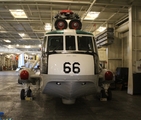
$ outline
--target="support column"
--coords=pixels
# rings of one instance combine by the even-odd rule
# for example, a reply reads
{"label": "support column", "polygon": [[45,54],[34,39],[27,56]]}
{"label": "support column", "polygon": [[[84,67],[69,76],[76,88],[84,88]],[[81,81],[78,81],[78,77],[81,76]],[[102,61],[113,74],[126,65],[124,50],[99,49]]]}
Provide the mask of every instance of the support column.
{"label": "support column", "polygon": [[132,56],[132,43],[133,45],[132,40],[132,8],[129,8],[129,66],[128,79],[128,88],[127,93],[133,95],[133,69]]}
{"label": "support column", "polygon": [[20,67],[24,65],[25,64],[24,61],[24,53],[23,53],[19,55],[18,63],[18,67]]}

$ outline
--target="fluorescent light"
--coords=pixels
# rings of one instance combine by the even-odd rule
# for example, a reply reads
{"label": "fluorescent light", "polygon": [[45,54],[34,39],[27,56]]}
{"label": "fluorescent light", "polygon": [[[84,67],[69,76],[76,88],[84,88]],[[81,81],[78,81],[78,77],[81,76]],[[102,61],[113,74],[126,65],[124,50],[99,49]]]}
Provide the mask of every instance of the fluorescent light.
{"label": "fluorescent light", "polygon": [[4,40],[5,42],[10,43],[12,42],[9,40]]}
{"label": "fluorescent light", "polygon": [[17,18],[27,18],[27,16],[23,10],[21,9],[18,9],[14,10],[9,10],[14,17]]}
{"label": "fluorescent light", "polygon": [[10,58],[10,55],[6,55],[7,58]]}
{"label": "fluorescent light", "polygon": [[20,36],[23,37],[26,35],[23,33],[19,33]]}
{"label": "fluorescent light", "polygon": [[24,39],[31,39],[28,34],[22,33],[17,33]]}
{"label": "fluorescent light", "polygon": [[51,24],[50,23],[46,23],[45,26],[45,28],[44,28],[46,31],[51,30]]}
{"label": "fluorescent light", "polygon": [[8,48],[14,48],[10,45],[8,45]]}
{"label": "fluorescent light", "polygon": [[7,33],[7,31],[0,31],[0,33]]}
{"label": "fluorescent light", "polygon": [[25,48],[31,48],[31,46],[25,46]]}
{"label": "fluorescent light", "polygon": [[84,19],[85,20],[93,20],[98,17],[98,14],[99,16],[100,12],[95,12],[91,11],[90,13],[89,11]]}
{"label": "fluorescent light", "polygon": [[107,28],[105,27],[99,27],[97,30],[97,31],[102,32]]}

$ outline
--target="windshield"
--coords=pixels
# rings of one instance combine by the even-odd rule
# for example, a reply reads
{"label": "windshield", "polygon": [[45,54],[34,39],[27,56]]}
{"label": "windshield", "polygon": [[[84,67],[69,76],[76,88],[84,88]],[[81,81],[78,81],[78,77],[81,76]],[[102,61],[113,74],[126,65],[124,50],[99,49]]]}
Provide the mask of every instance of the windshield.
{"label": "windshield", "polygon": [[[60,35],[61,36],[57,35],[59,36],[49,36],[47,37],[48,41],[47,43],[48,49],[48,51],[55,51],[55,52],[59,50],[64,50],[69,51],[69,50],[73,51],[71,50],[76,51],[84,51],[91,52],[96,50],[93,47],[93,37],[91,36],[80,36],[80,35],[76,37],[75,35],[65,35],[64,37]],[[66,39],[63,39],[64,38]]]}
{"label": "windshield", "polygon": [[67,36],[65,37],[66,43],[66,50],[76,50],[75,40],[75,36]]}
{"label": "windshield", "polygon": [[79,36],[77,37],[78,45],[78,50],[82,50],[91,51],[93,50],[92,37],[84,36]]}
{"label": "windshield", "polygon": [[63,50],[63,36],[48,36],[48,47],[49,51],[52,50]]}

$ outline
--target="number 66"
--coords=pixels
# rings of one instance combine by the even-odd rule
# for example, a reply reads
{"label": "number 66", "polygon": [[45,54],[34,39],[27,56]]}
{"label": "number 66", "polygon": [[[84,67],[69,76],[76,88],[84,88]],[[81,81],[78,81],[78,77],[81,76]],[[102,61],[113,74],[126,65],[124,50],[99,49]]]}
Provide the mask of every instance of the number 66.
{"label": "number 66", "polygon": [[72,72],[76,74],[80,72],[79,64],[80,65],[78,62],[74,62],[72,65],[72,68],[71,67],[71,63],[69,62],[65,62],[64,64],[64,68],[63,69],[65,73],[70,73],[72,69],[72,71],[74,71]]}

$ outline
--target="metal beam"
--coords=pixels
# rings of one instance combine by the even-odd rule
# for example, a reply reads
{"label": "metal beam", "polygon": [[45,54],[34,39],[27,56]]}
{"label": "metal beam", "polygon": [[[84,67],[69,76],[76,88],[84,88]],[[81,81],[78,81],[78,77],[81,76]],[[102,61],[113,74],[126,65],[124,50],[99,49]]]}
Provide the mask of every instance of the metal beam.
{"label": "metal beam", "polygon": [[[68,1],[64,0],[66,1],[54,0],[22,0],[24,1],[20,0],[20,4],[22,1],[23,3],[30,2],[37,2],[42,3],[40,2],[53,3],[67,3],[80,4],[91,4],[91,2],[81,1]],[[10,3],[14,2],[13,3],[15,2],[19,2],[19,0],[11,0],[13,1],[9,0],[2,0],[2,2],[12,2]],[[16,4],[17,3],[15,3],[15,4]]]}
{"label": "metal beam", "polygon": [[93,1],[87,10],[83,15],[81,18],[81,23],[83,21],[88,12],[90,12],[90,11],[95,3],[96,1],[97,0],[93,0]]}

